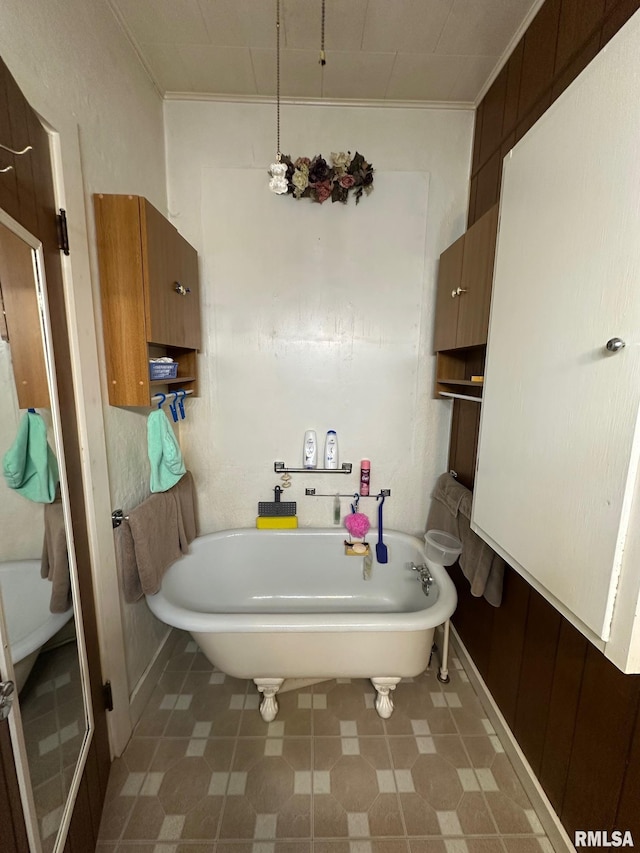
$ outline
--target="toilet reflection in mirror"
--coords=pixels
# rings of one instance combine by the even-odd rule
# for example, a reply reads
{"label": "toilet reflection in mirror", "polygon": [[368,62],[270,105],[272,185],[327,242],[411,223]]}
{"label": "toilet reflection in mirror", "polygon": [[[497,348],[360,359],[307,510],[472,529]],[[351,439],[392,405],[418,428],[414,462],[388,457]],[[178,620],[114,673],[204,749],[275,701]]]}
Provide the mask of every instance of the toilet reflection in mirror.
{"label": "toilet reflection in mirror", "polygon": [[[31,791],[23,799],[27,822],[37,839],[30,846],[48,853],[64,849],[64,826],[89,729],[82,660],[77,639],[73,600],[64,510],[58,478],[57,461],[63,458],[55,422],[55,389],[50,387],[52,377],[51,356],[46,330],[46,308],[38,259],[32,247],[6,215],[0,216],[0,442],[2,473],[0,477],[0,590],[17,693],[20,724],[11,731],[19,778],[21,760],[27,757],[23,775]],[[24,735],[19,747],[14,741]]]}

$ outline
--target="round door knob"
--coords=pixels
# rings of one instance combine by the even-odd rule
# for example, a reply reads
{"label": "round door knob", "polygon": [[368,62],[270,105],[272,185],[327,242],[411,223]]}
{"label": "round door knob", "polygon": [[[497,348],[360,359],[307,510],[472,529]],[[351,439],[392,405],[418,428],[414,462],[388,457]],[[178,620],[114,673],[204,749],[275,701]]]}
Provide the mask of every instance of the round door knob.
{"label": "round door knob", "polygon": [[617,337],[614,337],[607,341],[606,345],[606,349],[610,352],[617,352],[625,347],[625,341]]}

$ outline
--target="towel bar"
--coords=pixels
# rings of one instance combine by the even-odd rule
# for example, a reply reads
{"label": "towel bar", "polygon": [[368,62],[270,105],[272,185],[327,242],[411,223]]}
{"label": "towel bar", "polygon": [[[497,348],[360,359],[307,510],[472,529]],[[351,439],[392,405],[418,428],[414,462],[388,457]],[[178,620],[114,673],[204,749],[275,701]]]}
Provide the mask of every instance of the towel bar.
{"label": "towel bar", "polygon": [[112,512],[111,516],[112,522],[112,528],[114,529],[120,526],[123,520],[129,520],[128,516],[124,516],[123,509],[119,509]]}

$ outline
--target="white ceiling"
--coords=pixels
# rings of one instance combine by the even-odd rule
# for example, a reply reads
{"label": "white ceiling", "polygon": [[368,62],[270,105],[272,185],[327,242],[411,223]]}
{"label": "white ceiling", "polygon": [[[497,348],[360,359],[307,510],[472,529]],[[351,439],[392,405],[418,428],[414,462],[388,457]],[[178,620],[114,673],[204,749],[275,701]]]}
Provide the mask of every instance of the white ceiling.
{"label": "white ceiling", "polygon": [[[319,65],[322,0],[281,0],[281,96],[306,99],[475,103],[539,7],[542,0],[326,0],[325,37],[326,67]],[[276,89],[276,0],[108,0],[114,13],[127,32],[161,94],[174,93],[244,97],[274,97]]]}

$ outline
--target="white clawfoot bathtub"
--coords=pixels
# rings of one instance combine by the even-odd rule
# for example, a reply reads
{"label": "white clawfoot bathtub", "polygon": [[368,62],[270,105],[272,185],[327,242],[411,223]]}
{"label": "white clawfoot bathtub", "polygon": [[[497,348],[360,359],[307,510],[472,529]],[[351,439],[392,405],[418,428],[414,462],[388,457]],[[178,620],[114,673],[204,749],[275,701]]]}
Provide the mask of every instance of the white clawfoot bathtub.
{"label": "white clawfoot bathtub", "polygon": [[363,557],[344,555],[344,530],[332,528],[273,531],[238,529],[200,536],[192,544],[190,553],[172,565],[163,578],[161,590],[146,599],[151,610],[162,622],[189,631],[212,664],[230,676],[253,679],[263,696],[260,712],[266,721],[274,720],[278,708],[275,697],[285,678],[370,678],[377,691],[376,708],[381,717],[389,717],[393,710],[390,692],[403,677],[415,677],[428,666],[435,628],[450,618],[457,604],[456,590],[446,571],[437,565],[432,570],[434,581],[427,597],[410,564],[425,564],[423,541],[400,532],[385,531],[390,562],[378,565],[372,545],[373,564],[369,579],[364,580]]}
{"label": "white clawfoot bathtub", "polygon": [[0,583],[17,689],[21,690],[36,660],[40,650],[71,618],[73,614],[72,607],[64,613],[50,613],[49,606],[51,595],[51,583],[41,578],[41,565],[39,560],[19,560],[0,563]]}

